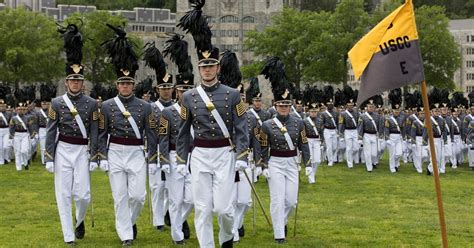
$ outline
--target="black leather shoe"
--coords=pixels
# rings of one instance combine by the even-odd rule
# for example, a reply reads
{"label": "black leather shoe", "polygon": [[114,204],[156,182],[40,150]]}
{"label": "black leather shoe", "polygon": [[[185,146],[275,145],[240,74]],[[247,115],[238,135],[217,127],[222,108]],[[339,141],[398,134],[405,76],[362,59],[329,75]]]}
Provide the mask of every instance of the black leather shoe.
{"label": "black leather shoe", "polygon": [[285,226],[284,229],[285,238],[287,235],[288,229],[286,224]]}
{"label": "black leather shoe", "polygon": [[184,234],[184,239],[186,239],[186,240],[190,238],[190,229],[189,225],[187,221],[184,221],[182,226],[183,236]]}
{"label": "black leather shoe", "polygon": [[174,241],[174,244],[177,245],[184,245],[184,243],[185,245],[184,240],[179,240],[181,241]]}
{"label": "black leather shoe", "polygon": [[164,232],[165,228],[164,225],[160,225],[156,227],[157,230],[161,232]]}
{"label": "black leather shoe", "polygon": [[432,174],[427,168],[427,174],[428,176],[432,175]]}
{"label": "black leather shoe", "polygon": [[124,240],[122,244],[124,246],[132,246],[133,243],[132,240]]}
{"label": "black leather shoe", "polygon": [[82,222],[76,227],[75,232],[75,237],[78,239],[83,239],[85,235],[85,227],[84,222]]}
{"label": "black leather shoe", "polygon": [[68,246],[76,246],[76,243],[73,241],[69,241],[71,242],[66,242],[64,243]]}
{"label": "black leather shoe", "polygon": [[133,231],[133,239],[134,241],[137,237],[137,235],[138,233],[136,224],[135,223],[132,227]]}
{"label": "black leather shoe", "polygon": [[233,238],[223,243],[221,247],[224,248],[232,248],[233,246]]}
{"label": "black leather shoe", "polygon": [[238,229],[239,238],[240,237],[244,237],[245,235],[245,230],[243,224],[242,227]]}
{"label": "black leather shoe", "polygon": [[399,167],[395,167],[396,172],[400,171],[399,170]]}
{"label": "black leather shoe", "polygon": [[169,216],[169,211],[167,211],[164,217],[164,221],[167,226],[171,226],[170,215]]}
{"label": "black leather shoe", "polygon": [[377,165],[375,164],[373,164],[373,168],[376,169],[377,169]]}
{"label": "black leather shoe", "polygon": [[286,243],[286,240],[284,239],[275,239],[275,242],[278,244],[282,244]]}

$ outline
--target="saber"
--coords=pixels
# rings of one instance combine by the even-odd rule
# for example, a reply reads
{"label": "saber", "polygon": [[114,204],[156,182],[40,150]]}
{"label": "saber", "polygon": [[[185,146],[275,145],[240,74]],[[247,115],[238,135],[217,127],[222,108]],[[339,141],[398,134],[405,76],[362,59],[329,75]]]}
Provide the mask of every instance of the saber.
{"label": "saber", "polygon": [[257,201],[258,202],[264,216],[269,226],[271,227],[272,225],[266,213],[259,197],[255,189],[253,184],[252,184],[246,171],[244,169],[243,171],[245,176],[250,185],[251,188],[254,194]]}

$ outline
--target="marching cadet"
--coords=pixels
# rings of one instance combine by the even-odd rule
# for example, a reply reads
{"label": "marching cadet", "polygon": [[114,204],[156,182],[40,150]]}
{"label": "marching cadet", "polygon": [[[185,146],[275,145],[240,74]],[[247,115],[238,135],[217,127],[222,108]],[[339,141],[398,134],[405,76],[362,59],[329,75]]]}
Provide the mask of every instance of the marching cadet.
{"label": "marching cadet", "polygon": [[38,134],[39,138],[40,150],[41,160],[42,164],[45,164],[46,138],[46,134],[48,118],[47,114],[50,104],[52,98],[56,97],[56,86],[43,84],[40,86],[41,108],[37,111],[38,121]]}
{"label": "marching cadet", "polygon": [[453,153],[451,158],[452,168],[457,168],[458,164],[460,164],[462,153],[462,148],[463,144],[461,139],[462,123],[461,119],[459,118],[460,110],[464,97],[462,92],[454,92],[450,103],[452,107],[451,130],[450,130],[453,137],[452,139],[453,145],[452,151]]}
{"label": "marching cadet", "polygon": [[389,101],[391,105],[392,110],[392,114],[388,116],[385,120],[384,130],[384,134],[389,153],[389,168],[392,173],[398,172],[400,164],[400,160],[402,156],[403,147],[402,140],[402,136],[403,118],[400,114],[400,107],[402,102],[401,93],[401,88],[396,88],[398,89],[391,90],[389,94]]}
{"label": "marching cadet", "polygon": [[[413,104],[415,104],[417,111],[413,111],[412,118],[413,119],[411,128],[410,133],[411,143],[413,148],[413,162],[414,166],[418,173],[422,173],[423,171],[422,166],[423,162],[427,156],[426,146],[424,144],[423,138],[423,134],[426,128],[424,122],[425,118],[425,114],[423,108],[421,104],[416,104],[416,99],[414,99]],[[420,101],[422,100],[418,99]],[[414,106],[410,105],[412,107]]]}
{"label": "marching cadet", "polygon": [[[429,101],[431,105],[432,103],[431,110],[432,113],[431,118],[434,140],[436,159],[438,165],[438,169],[440,173],[445,173],[444,154],[444,148],[447,143],[447,137],[445,120],[440,116],[440,112],[439,107],[441,99],[441,93],[436,87],[429,93]],[[431,158],[427,171],[427,175],[431,175],[433,172],[433,168]],[[428,133],[426,129],[423,135],[424,143],[428,145]]]}
{"label": "marching cadet", "polygon": [[412,147],[414,143],[411,139],[411,131],[413,122],[413,118],[417,115],[417,111],[413,109],[414,104],[411,102],[413,98],[413,94],[409,92],[405,91],[403,98],[405,103],[405,108],[403,112],[402,110],[403,116],[402,134],[403,144],[403,151],[402,158],[405,165],[409,160],[409,156],[414,157],[413,151]]}
{"label": "marching cadet", "polygon": [[346,101],[346,109],[339,114],[339,132],[343,137],[345,145],[346,159],[348,168],[353,168],[354,164],[354,160],[355,155],[359,150],[360,145],[359,145],[358,141],[357,124],[359,116],[358,111],[354,109],[354,99],[357,97],[351,87],[345,86],[343,90],[344,98]]}
{"label": "marching cadet", "polygon": [[247,159],[249,143],[246,107],[238,91],[227,86],[218,80],[217,76],[220,70],[219,59],[219,50],[209,42],[211,33],[206,18],[201,15],[203,4],[193,6],[193,10],[189,11],[180,20],[179,26],[184,30],[192,34],[197,48],[198,62],[198,67],[201,78],[201,85],[184,93],[181,109],[181,121],[177,142],[177,154],[178,168],[186,165],[188,160],[190,132],[191,125],[194,131],[194,148],[189,159],[191,164],[193,197],[195,205],[195,228],[200,247],[214,247],[212,212],[216,213],[219,220],[219,244],[223,247],[233,247],[233,236],[234,212],[232,199],[235,185],[235,172],[244,170],[248,168]]}
{"label": "marching cadet", "polygon": [[9,143],[11,143],[9,126],[10,120],[12,117],[10,112],[9,114],[6,110],[7,105],[5,101],[9,88],[2,85],[0,88],[0,166],[9,163],[10,159],[9,152],[10,154],[9,148]]}
{"label": "marching cadet", "polygon": [[334,104],[335,102],[335,110],[337,114],[338,112],[338,117],[336,120],[337,123],[336,128],[338,136],[337,137],[337,145],[336,158],[333,160],[338,163],[342,163],[345,159],[344,158],[346,149],[345,148],[345,141],[342,133],[339,133],[339,127],[338,129],[340,114],[340,113],[345,111],[344,107],[345,103],[344,94],[342,90],[341,89],[337,89],[334,99],[335,99]]}
{"label": "marching cadet", "polygon": [[[134,96],[133,91],[135,71],[139,69],[136,55],[122,27],[114,27],[108,24],[106,25],[116,32],[116,36],[103,44],[111,58],[118,78],[116,82],[118,92],[117,96],[102,103],[99,125],[99,149],[101,158],[100,163],[101,169],[108,172],[114,202],[116,231],[124,246],[132,246],[132,240],[136,239],[138,232],[136,222],[144,205],[146,193],[146,184],[147,162],[151,176],[157,173],[157,153],[156,136],[154,132],[156,121],[150,104]],[[145,160],[144,141],[145,136],[147,141],[148,161]],[[128,49],[121,49],[124,45]]]}
{"label": "marching cadet", "polygon": [[[158,93],[159,97],[155,102],[151,103],[152,112],[153,112],[155,120],[159,121],[161,117],[161,114],[165,107],[170,107],[173,103],[172,96],[174,88],[173,84],[172,77],[166,70],[167,65],[166,65],[160,52],[155,46],[155,42],[148,42],[145,46],[144,59],[149,67],[155,70],[157,83],[155,90]],[[149,168],[149,181],[153,214],[153,226],[155,226],[157,230],[164,232],[165,216],[167,209],[165,202],[165,198],[167,198],[167,194],[165,184],[165,174],[170,172],[169,162],[158,166],[156,173],[152,173],[153,168]],[[145,90],[142,91],[146,92],[148,87],[143,84]],[[158,137],[158,132],[156,132],[156,136]],[[155,131],[159,131],[157,128]]]}
{"label": "marching cadet", "polygon": [[[262,93],[260,92],[258,78],[250,78],[250,86],[247,90],[246,100],[252,105],[247,112],[247,116],[253,116],[254,118],[248,117],[249,121],[250,119],[253,124],[253,119],[255,118],[255,122],[258,124],[257,128],[259,133],[264,120],[265,121],[271,118],[271,114],[267,111],[262,108]],[[250,151],[254,154],[249,154],[249,156],[253,156],[252,160],[254,164],[255,168],[254,178],[254,182],[258,181],[258,177],[262,172],[262,167],[257,165],[261,164],[259,163],[260,158],[260,153],[254,149]],[[250,146],[251,150],[253,146],[258,145],[255,143]],[[254,126],[248,128],[256,128]],[[252,133],[252,129],[248,131]],[[252,140],[249,141],[252,142]]]}
{"label": "marching cadet", "polygon": [[338,117],[336,112],[334,108],[334,102],[333,98],[334,94],[333,86],[328,85],[323,88],[324,98],[326,106],[326,110],[322,110],[320,117],[320,123],[319,125],[321,130],[323,130],[323,137],[325,144],[327,160],[328,160],[328,166],[333,166],[337,156],[337,144],[338,140],[337,127],[337,123]]}
{"label": "marching cadet", "polygon": [[378,154],[378,148],[379,144],[378,140],[379,132],[383,132],[382,126],[380,126],[380,116],[375,112],[374,97],[370,98],[362,106],[366,105],[367,111],[359,116],[358,127],[358,132],[359,144],[363,144],[364,158],[366,165],[367,171],[370,172],[376,167],[376,163]]}
{"label": "marching cadet", "polygon": [[298,117],[298,118],[303,119],[306,117],[303,106],[303,97],[301,91],[295,88],[293,93],[292,94],[294,101],[294,105],[291,106],[291,114],[293,114]]}
{"label": "marching cadet", "polygon": [[34,131],[31,120],[30,116],[26,115],[27,111],[27,102],[28,100],[24,90],[17,89],[15,92],[15,97],[17,101],[16,115],[11,118],[9,125],[10,138],[13,139],[13,145],[15,154],[15,158],[16,170],[19,171],[23,169],[23,166],[27,171],[29,168],[29,163],[30,141],[31,135],[34,135]]}
{"label": "marching cadet", "polygon": [[268,107],[268,113],[269,113],[271,118],[275,117],[276,113],[276,109],[274,105],[274,100],[272,100],[272,105],[269,109]]}
{"label": "marching cadet", "polygon": [[316,175],[317,169],[321,161],[321,135],[320,137],[321,130],[318,130],[317,121],[317,116],[319,112],[319,100],[323,93],[315,87],[311,87],[307,86],[305,89],[304,96],[305,104],[308,108],[309,115],[304,119],[305,129],[307,134],[308,144],[310,155],[311,167],[312,171],[307,175],[309,184],[314,184],[316,181]]}
{"label": "marching cadet", "polygon": [[[76,25],[71,24],[58,31],[63,34],[67,60],[66,69],[66,94],[53,99],[49,107],[46,135],[45,167],[50,173],[54,173],[56,199],[65,243],[71,245],[75,245],[75,238],[80,239],[84,238],[85,232],[84,218],[91,198],[90,191],[90,171],[97,169],[98,108],[95,100],[83,94],[82,90],[84,81],[82,61],[82,48],[83,40],[82,35]],[[75,217],[76,223],[74,232],[73,224],[71,200],[75,201],[76,212]]]}
{"label": "marching cadet", "polygon": [[262,150],[262,162],[264,167],[263,174],[268,180],[270,195],[270,209],[273,226],[274,238],[277,243],[282,243],[286,242],[287,227],[288,217],[297,204],[298,188],[298,177],[297,148],[301,151],[307,177],[313,172],[310,162],[310,155],[304,122],[300,119],[290,114],[290,109],[292,101],[288,90],[291,86],[284,73],[284,64],[277,58],[273,58],[268,59],[261,73],[270,81],[275,101],[277,116],[264,122],[260,134],[260,139]]}
{"label": "marching cadet", "polygon": [[[187,219],[193,208],[193,203],[191,183],[191,175],[189,172],[189,163],[184,166],[178,167],[176,149],[180,123],[182,120],[180,117],[182,100],[184,92],[194,87],[193,82],[194,76],[192,72],[192,66],[187,49],[188,43],[184,41],[180,35],[176,34],[166,42],[168,44],[164,51],[164,54],[169,54],[170,59],[178,66],[179,73],[176,77],[176,85],[173,87],[176,89],[178,102],[164,108],[161,112],[159,130],[159,144],[160,162],[162,169],[166,175],[166,187],[168,192],[169,202],[169,211],[171,226],[171,234],[174,244],[179,245],[184,245],[184,240],[190,239],[190,230]],[[165,89],[160,87],[160,101],[165,100],[169,94]],[[192,136],[186,143],[190,146],[189,151],[192,149]],[[163,92],[166,98],[161,98]],[[160,86],[164,84],[163,81]]]}
{"label": "marching cadet", "polygon": [[462,118],[463,122],[461,136],[463,143],[467,145],[466,150],[467,148],[467,153],[469,154],[471,150],[470,150],[468,138],[469,131],[469,125],[472,120],[474,120],[474,91],[473,91],[468,94],[469,102],[469,108],[467,111],[467,113],[463,119]]}

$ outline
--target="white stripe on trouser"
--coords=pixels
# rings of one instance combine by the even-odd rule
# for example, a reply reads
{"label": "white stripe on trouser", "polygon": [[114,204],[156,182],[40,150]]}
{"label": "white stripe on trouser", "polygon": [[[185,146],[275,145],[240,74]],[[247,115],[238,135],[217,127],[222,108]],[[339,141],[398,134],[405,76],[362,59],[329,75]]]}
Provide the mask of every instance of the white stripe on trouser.
{"label": "white stripe on trouser", "polygon": [[39,128],[39,132],[38,133],[40,146],[41,160],[42,164],[45,164],[44,153],[45,155],[45,148],[46,132],[46,128]]}
{"label": "white stripe on trouser", "polygon": [[287,223],[289,215],[296,206],[297,202],[298,188],[298,170],[296,162],[296,157],[277,157],[271,156],[268,164],[269,168],[268,168],[270,177],[268,180],[270,195],[270,211],[273,225],[274,237],[276,239],[284,239],[285,237],[284,228]]}
{"label": "white stripe on trouser", "polygon": [[152,219],[153,221],[153,226],[164,226],[164,217],[166,213],[166,205],[165,200],[167,194],[166,189],[166,185],[165,187],[166,182],[162,180],[161,173],[161,169],[158,161],[157,168],[158,166],[157,172],[153,175],[149,174],[149,182],[151,198],[152,211],[153,215]]}
{"label": "white stripe on trouser", "polygon": [[329,166],[332,166],[336,158],[337,146],[337,142],[338,142],[336,130],[328,129],[324,129],[324,139],[326,147],[326,154]]}
{"label": "white stripe on trouser", "polygon": [[402,154],[403,150],[402,151],[403,147],[401,136],[400,134],[390,134],[389,137],[390,142],[391,140],[391,145],[388,145],[389,155],[389,168],[392,173],[396,171],[395,167],[399,167]]}
{"label": "white stripe on trouser", "polygon": [[72,208],[71,201],[74,200],[76,212],[75,217],[77,221],[76,225],[80,224],[85,218],[87,208],[90,202],[90,185],[89,162],[89,156],[86,145],[75,145],[59,141],[56,148],[55,161],[54,160],[55,168],[54,173],[56,200],[65,243],[76,240],[75,239],[72,215]]}
{"label": "white stripe on trouser", "polygon": [[195,147],[191,155],[192,188],[195,207],[195,228],[200,247],[205,248],[214,248],[215,244],[214,241],[212,216],[213,212],[218,215],[219,235],[219,245],[233,238],[233,232],[234,212],[232,203],[235,174],[235,156],[230,146],[218,148],[209,148]]}
{"label": "white stripe on trouser", "polygon": [[171,225],[171,236],[174,241],[180,241],[184,239],[184,236],[182,230],[182,223],[186,220],[182,218],[190,214],[183,211],[184,209],[186,212],[186,205],[191,205],[192,210],[192,198],[191,200],[191,204],[184,202],[186,195],[185,182],[185,178],[181,174],[177,172],[177,168],[176,151],[172,150],[169,155],[170,159],[170,173],[166,173],[166,187],[168,191],[169,203],[169,210]]}
{"label": "white stripe on trouser", "polygon": [[369,134],[365,133],[363,137],[363,147],[364,155],[367,171],[372,171],[373,169],[373,165],[377,160],[377,153],[378,155],[377,146],[377,138],[376,134]]}
{"label": "white stripe on trouser", "polygon": [[415,150],[413,152],[413,161],[415,168],[416,169],[418,173],[422,173],[422,169],[423,153],[423,140],[422,136],[416,136]]}
{"label": "white stripe on trouser", "polygon": [[462,145],[461,136],[459,135],[454,135],[453,140],[453,146],[452,151],[451,162],[453,166],[453,168],[457,168],[458,163],[460,160]]}
{"label": "white stripe on trouser", "polygon": [[143,149],[139,146],[122,145],[111,143],[108,150],[109,176],[114,202],[116,231],[122,241],[133,239],[133,232],[132,227],[135,223],[144,205],[146,194],[146,164]]}
{"label": "white stripe on trouser", "polygon": [[[245,215],[252,203],[251,194],[251,187],[243,171],[239,171],[239,182],[235,182],[234,193],[233,191],[234,199],[233,198],[234,206],[234,226],[233,224],[234,240],[232,241],[238,241],[239,239],[238,229],[242,227]],[[247,175],[251,175],[251,168],[246,169]]]}
{"label": "white stripe on trouser", "polygon": [[[436,155],[436,159],[438,167],[440,173],[444,173],[445,172],[445,168],[443,162],[443,148],[444,146],[442,138],[434,138],[435,151]],[[431,172],[433,172],[433,168],[431,160],[431,148],[430,151],[430,162],[428,166],[428,170]]]}
{"label": "white stripe on trouser", "polygon": [[17,171],[18,170],[22,170],[22,166],[26,166],[28,162],[29,158],[30,144],[29,134],[27,132],[23,133],[15,132],[14,138],[13,143],[14,141],[15,162]]}
{"label": "white stripe on trouser", "polygon": [[345,130],[344,135],[345,142],[346,146],[345,153],[346,151],[347,167],[352,168],[354,164],[354,160],[355,155],[359,150],[360,146],[358,142],[358,134],[357,130]]}
{"label": "white stripe on trouser", "polygon": [[8,152],[7,149],[8,140],[9,136],[9,128],[0,128],[0,165],[3,165],[7,159],[7,156],[6,156]]}
{"label": "white stripe on trouser", "polygon": [[312,169],[312,171],[310,175],[308,175],[308,179],[309,183],[315,183],[315,177],[317,170],[318,167],[321,162],[321,143],[320,139],[312,138],[308,138],[308,142],[310,153],[310,158]]}

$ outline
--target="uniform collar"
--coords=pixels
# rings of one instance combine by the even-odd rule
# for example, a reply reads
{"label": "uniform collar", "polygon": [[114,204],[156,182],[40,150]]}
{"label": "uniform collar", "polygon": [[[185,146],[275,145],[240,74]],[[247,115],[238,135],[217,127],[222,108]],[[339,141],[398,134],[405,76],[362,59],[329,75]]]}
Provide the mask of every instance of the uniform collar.
{"label": "uniform collar", "polygon": [[209,86],[206,86],[203,82],[201,85],[203,89],[207,92],[211,92],[219,88],[220,84],[221,84],[220,81],[215,82],[213,85]]}
{"label": "uniform collar", "polygon": [[68,92],[67,93],[68,98],[71,100],[77,100],[81,98],[83,94],[82,91],[77,94],[72,94]]}
{"label": "uniform collar", "polygon": [[159,99],[159,102],[162,103],[163,106],[166,107],[170,106],[174,103],[173,100],[165,101],[161,99]]}
{"label": "uniform collar", "polygon": [[281,121],[283,123],[287,121],[290,117],[289,113],[287,116],[283,116],[277,113],[276,115],[277,119]]}
{"label": "uniform collar", "polygon": [[135,97],[132,93],[130,96],[126,97],[122,96],[123,95],[118,94],[118,98],[120,99],[122,103],[128,103],[134,100],[135,98]]}

